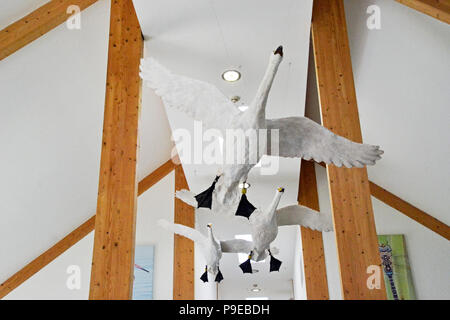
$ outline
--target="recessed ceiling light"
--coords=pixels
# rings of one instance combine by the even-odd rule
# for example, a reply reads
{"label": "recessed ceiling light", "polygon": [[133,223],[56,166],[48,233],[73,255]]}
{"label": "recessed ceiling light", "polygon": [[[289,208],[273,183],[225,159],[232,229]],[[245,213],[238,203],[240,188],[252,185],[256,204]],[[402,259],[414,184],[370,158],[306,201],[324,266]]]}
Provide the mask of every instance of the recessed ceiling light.
{"label": "recessed ceiling light", "polygon": [[241,111],[246,111],[248,108],[248,106],[246,105],[242,105],[237,108]]}
{"label": "recessed ceiling light", "polygon": [[223,71],[222,77],[225,81],[232,82],[234,82],[240,79],[241,75],[239,71],[235,70],[228,70],[224,72]]}

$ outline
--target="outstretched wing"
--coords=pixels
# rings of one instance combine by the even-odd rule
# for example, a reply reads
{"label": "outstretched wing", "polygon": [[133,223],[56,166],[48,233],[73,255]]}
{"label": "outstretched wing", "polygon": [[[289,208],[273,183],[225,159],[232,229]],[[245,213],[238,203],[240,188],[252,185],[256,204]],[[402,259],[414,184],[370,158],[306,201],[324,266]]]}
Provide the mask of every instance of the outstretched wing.
{"label": "outstretched wing", "polygon": [[179,224],[177,224],[171,223],[163,219],[158,220],[158,225],[169,231],[174,233],[185,237],[193,241],[202,246],[204,246],[207,244],[208,240],[203,234],[195,229]]}
{"label": "outstretched wing", "polygon": [[195,193],[191,192],[191,191],[186,189],[182,189],[175,192],[176,198],[177,198],[188,204],[193,207],[196,208],[198,207],[198,203],[195,197]]}
{"label": "outstretched wing", "polygon": [[324,231],[332,231],[333,227],[331,215],[319,212],[311,209],[304,206],[298,205],[292,205],[281,208],[276,211],[276,214],[278,226],[289,225],[300,225],[309,228],[313,230]]}
{"label": "outstretched wing", "polygon": [[235,253],[249,253],[253,248],[253,242],[241,239],[234,239],[230,240],[220,241],[221,247],[222,252]]}
{"label": "outstretched wing", "polygon": [[232,119],[240,113],[233,103],[214,86],[208,83],[183,76],[174,74],[156,61],[156,60],[150,57],[141,60],[140,69],[140,75],[150,88],[154,89],[157,95],[161,97],[166,106],[178,109],[193,118],[203,122],[203,125],[209,128],[222,129],[231,128]]}
{"label": "outstretched wing", "polygon": [[279,154],[274,150],[270,149],[272,143],[268,143],[268,155],[278,155],[284,157],[298,157],[307,160],[313,159],[317,162],[324,162],[327,164],[333,164],[339,167],[343,165],[347,167],[362,167],[365,165],[373,165],[376,160],[380,159],[383,152],[378,146],[356,143],[335,134],[322,126],[307,118],[303,117],[289,117],[285,118],[266,120],[268,132],[272,129],[279,129]]}

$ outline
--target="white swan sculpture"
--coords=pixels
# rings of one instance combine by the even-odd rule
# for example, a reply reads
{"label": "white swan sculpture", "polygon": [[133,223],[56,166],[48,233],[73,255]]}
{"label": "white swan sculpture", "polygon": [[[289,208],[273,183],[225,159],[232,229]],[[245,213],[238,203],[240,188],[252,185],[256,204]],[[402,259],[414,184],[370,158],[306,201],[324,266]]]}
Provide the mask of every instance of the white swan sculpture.
{"label": "white swan sculpture", "polygon": [[274,258],[270,249],[270,244],[274,241],[278,234],[278,229],[280,226],[297,225],[324,232],[333,231],[332,219],[331,216],[300,205],[291,205],[276,209],[284,192],[284,188],[278,188],[272,201],[268,208],[264,210],[257,208],[249,218],[253,243],[252,249],[248,251],[249,255],[248,260],[241,264],[240,266],[244,273],[252,273],[250,260],[257,261],[263,260],[269,255],[271,259],[270,262],[270,271],[279,271],[282,262]]}
{"label": "white swan sculpture", "polygon": [[[277,209],[281,198],[284,192],[284,188],[279,187],[271,203],[266,209],[256,208],[253,212],[253,214],[248,217],[251,229],[252,241],[241,245],[240,250],[250,254],[247,261],[240,265],[244,273],[252,273],[250,260],[257,261],[264,260],[268,254],[271,258],[270,267],[270,271],[278,271],[280,267],[281,262],[273,257],[270,248],[271,243],[274,241],[278,234],[278,229],[280,226],[297,225],[324,232],[332,231],[333,227],[331,215],[316,211],[307,207],[299,205],[290,205]],[[179,196],[191,205],[195,206],[195,195],[188,191],[182,191]]]}
{"label": "white swan sculpture", "polygon": [[158,221],[158,225],[169,231],[185,237],[193,241],[199,245],[207,264],[205,268],[205,271],[200,278],[204,282],[208,282],[208,272],[215,276],[215,281],[219,282],[223,280],[223,276],[219,268],[219,264],[222,257],[222,252],[231,253],[247,253],[252,246],[250,241],[248,241],[241,239],[235,239],[223,241],[217,240],[213,234],[211,224],[207,224],[208,230],[208,236],[205,236],[197,230],[180,224],[169,223],[168,221],[162,219]]}
{"label": "white swan sculpture", "polygon": [[[224,133],[228,129],[241,129],[245,132],[250,129],[266,129],[270,136],[271,129],[279,129],[278,152],[271,149],[272,142],[264,141],[263,148],[265,154],[283,157],[301,158],[338,166],[355,167],[362,167],[366,165],[373,165],[383,152],[378,146],[356,143],[335,134],[307,118],[301,117],[291,117],[276,119],[266,119],[265,110],[268,96],[276,73],[283,57],[283,50],[280,45],[271,55],[267,69],[256,93],[255,97],[245,112],[241,112],[233,103],[214,86],[205,82],[174,74],[160,64],[153,58],[141,59],[140,75],[149,87],[155,90],[167,107],[175,108],[202,122],[203,126],[220,130]],[[218,205],[235,205],[240,200],[239,184],[246,181],[249,172],[262,156],[261,149],[248,147],[258,146],[259,142],[252,141],[246,136],[243,153],[243,160],[239,163],[223,164],[222,173],[215,186],[214,191]],[[212,189],[210,193],[204,194],[206,203],[211,205]]]}

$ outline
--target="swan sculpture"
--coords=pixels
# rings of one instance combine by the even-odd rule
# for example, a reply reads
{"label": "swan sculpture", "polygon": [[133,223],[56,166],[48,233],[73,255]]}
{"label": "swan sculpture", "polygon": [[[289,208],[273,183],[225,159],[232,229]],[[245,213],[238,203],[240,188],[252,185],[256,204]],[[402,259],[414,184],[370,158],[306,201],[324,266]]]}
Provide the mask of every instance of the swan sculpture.
{"label": "swan sculpture", "polygon": [[[249,253],[249,259],[240,266],[244,273],[252,273],[250,261],[260,261],[265,259],[269,255],[271,259],[270,264],[270,271],[278,271],[282,262],[274,258],[270,249],[270,244],[274,241],[278,234],[278,229],[280,226],[297,225],[324,232],[332,231],[333,228],[331,215],[316,211],[307,207],[299,205],[290,205],[278,209],[279,202],[284,192],[284,188],[279,187],[276,191],[275,195],[271,203],[266,209],[256,208],[248,219],[251,228],[252,242],[241,244],[240,249]],[[183,190],[176,195],[192,206],[196,205],[195,195],[191,191]]]}
{"label": "swan sculpture", "polygon": [[[361,167],[374,164],[376,160],[380,159],[383,152],[378,146],[356,143],[335,134],[309,119],[304,117],[291,117],[275,119],[266,119],[266,104],[273,81],[283,57],[283,49],[280,45],[270,56],[268,66],[254,98],[246,111],[241,112],[231,100],[224,95],[214,86],[205,82],[174,74],[150,57],[141,60],[140,69],[140,76],[150,88],[154,89],[156,94],[160,96],[165,105],[184,112],[196,120],[202,121],[203,126],[219,130],[224,134],[227,129],[245,131],[267,129],[267,138],[263,142],[255,141],[253,137],[246,136],[242,152],[243,157],[239,163],[225,163],[212,191],[205,194],[207,204],[216,202],[218,206],[223,205],[236,205],[240,198],[238,185],[246,181],[249,172],[264,154],[283,157],[301,158],[338,166],[353,167]],[[278,129],[278,148],[272,148],[277,139],[271,136],[272,129]],[[262,148],[250,148],[250,146],[262,146]],[[216,201],[211,201],[212,196],[216,197]],[[255,134],[257,140],[260,134]]]}
{"label": "swan sculpture", "polygon": [[257,261],[263,260],[269,255],[270,257],[270,271],[279,271],[282,262],[274,258],[270,249],[270,244],[274,241],[278,234],[278,228],[281,226],[294,225],[298,225],[323,232],[332,231],[333,228],[331,216],[300,205],[290,205],[277,209],[281,198],[284,192],[284,188],[278,188],[272,201],[268,208],[264,210],[260,209],[256,209],[253,214],[249,217],[249,221],[251,228],[252,240],[252,247],[249,251],[248,260],[241,264],[240,266],[244,273],[252,273],[250,260]]}
{"label": "swan sculpture", "polygon": [[205,271],[200,278],[204,282],[208,282],[208,272],[215,276],[215,281],[220,283],[223,279],[223,276],[219,268],[219,263],[222,257],[222,252],[231,253],[247,253],[251,247],[251,242],[241,239],[235,239],[223,241],[217,240],[213,234],[212,225],[208,223],[208,236],[205,236],[197,230],[180,224],[169,223],[168,221],[162,219],[158,221],[158,225],[169,231],[185,237],[193,241],[199,245],[207,264],[205,268]]}

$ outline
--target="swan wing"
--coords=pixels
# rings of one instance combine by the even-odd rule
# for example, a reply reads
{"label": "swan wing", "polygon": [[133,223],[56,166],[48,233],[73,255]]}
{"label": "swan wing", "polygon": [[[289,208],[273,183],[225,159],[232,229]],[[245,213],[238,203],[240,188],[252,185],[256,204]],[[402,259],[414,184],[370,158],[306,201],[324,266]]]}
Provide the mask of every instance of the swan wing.
{"label": "swan wing", "polygon": [[299,205],[290,205],[277,210],[276,214],[278,226],[289,225],[300,225],[309,228],[313,230],[324,231],[332,231],[333,227],[331,215],[316,211],[307,207]]}
{"label": "swan wing", "polygon": [[324,127],[305,117],[289,117],[285,118],[275,119],[265,121],[269,134],[271,129],[279,129],[279,154],[275,151],[270,151],[271,142],[268,142],[268,155],[278,155],[284,157],[296,157],[308,160],[312,159],[317,162],[324,162],[327,164],[333,164],[340,168],[343,165],[348,168],[353,167],[364,167],[364,165],[373,165],[376,160],[380,159],[383,152],[378,146],[356,143],[335,134]]}
{"label": "swan wing", "polygon": [[222,252],[235,253],[249,253],[253,248],[253,242],[241,239],[234,239],[230,240],[220,241],[221,248]]}
{"label": "swan wing", "polygon": [[238,115],[240,112],[230,100],[217,88],[211,84],[179,75],[174,74],[158,62],[152,57],[141,59],[140,70],[140,76],[150,88],[154,89],[156,94],[161,97],[166,106],[180,110],[196,120],[202,121],[205,127],[218,129],[224,129],[231,128],[233,117]]}
{"label": "swan wing", "polygon": [[206,247],[208,243],[208,238],[202,234],[202,233],[195,229],[179,224],[171,223],[163,219],[159,219],[157,223],[161,227],[171,232],[182,236],[187,238],[204,247]]}

